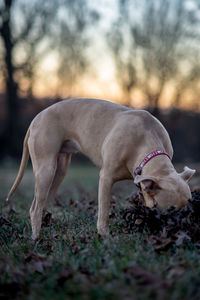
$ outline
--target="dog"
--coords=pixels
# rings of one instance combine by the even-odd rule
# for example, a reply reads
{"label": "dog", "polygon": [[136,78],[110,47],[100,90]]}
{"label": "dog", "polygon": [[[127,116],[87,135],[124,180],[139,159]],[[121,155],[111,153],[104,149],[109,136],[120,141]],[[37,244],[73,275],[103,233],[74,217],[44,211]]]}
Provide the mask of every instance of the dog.
{"label": "dog", "polygon": [[172,206],[179,208],[185,205],[191,197],[191,193],[188,183],[195,171],[186,167],[182,173],[177,173],[171,161],[173,154],[173,148],[168,133],[161,123],[146,110],[136,110],[103,100],[80,98],[75,98],[62,101],[50,106],[38,114],[31,123],[24,140],[22,159],[18,174],[7,198],[9,200],[22,179],[30,153],[35,180],[35,194],[30,210],[33,241],[39,238],[43,211],[55,196],[59,186],[63,180],[69,166],[72,154],[79,152],[88,157],[100,170],[98,196],[98,213],[97,228],[99,236],[106,237],[109,233],[109,210],[112,186],[117,181],[134,178],[134,182],[139,186],[144,198],[145,205],[149,207],[156,205],[162,210]]}

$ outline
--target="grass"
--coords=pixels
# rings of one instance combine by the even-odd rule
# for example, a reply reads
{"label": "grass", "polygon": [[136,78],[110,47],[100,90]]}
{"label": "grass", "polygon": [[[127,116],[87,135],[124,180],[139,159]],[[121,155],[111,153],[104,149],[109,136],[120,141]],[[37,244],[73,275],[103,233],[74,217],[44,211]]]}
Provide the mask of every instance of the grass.
{"label": "grass", "polygon": [[110,228],[111,234],[109,238],[105,240],[99,239],[96,232],[97,206],[98,170],[91,166],[83,165],[72,165],[66,178],[59,191],[59,200],[49,209],[49,213],[44,219],[40,240],[36,242],[31,241],[31,229],[28,211],[32,200],[34,187],[32,170],[28,168],[21,184],[13,199],[12,209],[5,204],[4,200],[17,172],[17,166],[3,165],[0,170],[0,299],[98,299],[156,299],[169,300],[184,299],[200,299],[200,251],[189,244],[186,248],[173,248],[160,254],[156,253],[147,236],[140,234],[125,234],[121,225],[120,209],[129,205],[125,200],[127,196],[134,188],[133,183],[129,182],[120,183],[115,186],[110,218]]}

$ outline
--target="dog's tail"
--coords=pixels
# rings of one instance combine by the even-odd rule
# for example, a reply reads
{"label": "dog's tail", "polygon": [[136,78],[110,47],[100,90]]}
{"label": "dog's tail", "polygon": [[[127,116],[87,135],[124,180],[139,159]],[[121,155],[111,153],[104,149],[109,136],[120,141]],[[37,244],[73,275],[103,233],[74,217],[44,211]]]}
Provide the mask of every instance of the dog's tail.
{"label": "dog's tail", "polygon": [[7,196],[6,201],[9,201],[11,196],[12,196],[23,177],[25,169],[26,168],[29,156],[28,141],[28,139],[30,134],[30,130],[29,128],[24,139],[23,150],[21,162],[19,170],[16,178],[14,183]]}

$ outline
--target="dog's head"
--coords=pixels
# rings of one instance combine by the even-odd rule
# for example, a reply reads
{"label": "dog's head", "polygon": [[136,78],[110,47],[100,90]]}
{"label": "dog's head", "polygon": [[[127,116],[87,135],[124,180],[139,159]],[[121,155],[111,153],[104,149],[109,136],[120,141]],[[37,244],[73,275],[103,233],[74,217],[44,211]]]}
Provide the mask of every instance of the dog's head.
{"label": "dog's head", "polygon": [[166,209],[172,206],[179,208],[187,204],[189,199],[191,198],[191,192],[188,183],[191,178],[194,174],[195,170],[190,169],[187,167],[185,167],[183,172],[179,174],[175,172],[164,178],[161,178],[153,176],[149,176],[137,175],[134,180],[135,184],[140,184],[142,193],[144,197],[145,205],[149,207],[156,205],[161,209]]}

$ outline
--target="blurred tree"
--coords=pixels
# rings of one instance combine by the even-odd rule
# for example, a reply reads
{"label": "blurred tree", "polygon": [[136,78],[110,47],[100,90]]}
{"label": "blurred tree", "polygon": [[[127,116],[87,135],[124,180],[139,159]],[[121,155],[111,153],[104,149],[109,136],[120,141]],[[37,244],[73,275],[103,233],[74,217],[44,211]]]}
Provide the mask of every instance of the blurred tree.
{"label": "blurred tree", "polygon": [[71,93],[74,85],[77,81],[90,66],[90,62],[88,56],[87,50],[90,43],[90,38],[88,32],[89,27],[97,22],[99,18],[99,14],[95,11],[89,8],[86,0],[68,1],[68,5],[63,6],[62,10],[57,20],[57,29],[56,27],[57,34],[54,35],[58,38],[53,40],[56,44],[58,51],[59,56],[58,77],[59,78],[58,91],[66,94],[67,91]]}
{"label": "blurred tree", "polygon": [[11,28],[14,43],[13,60],[13,64],[15,68],[15,77],[18,84],[20,95],[32,98],[33,94],[33,90],[37,69],[39,64],[50,48],[48,38],[50,38],[51,30],[51,23],[54,23],[59,5],[58,1],[52,1],[44,0],[43,2],[36,0],[30,3],[20,0],[12,0],[13,4],[11,12],[12,19]]}
{"label": "blurred tree", "polygon": [[129,103],[133,89],[137,88],[141,91],[146,100],[146,104],[156,109],[161,103],[161,99],[169,82],[174,89],[173,100],[176,105],[179,105],[184,92],[189,88],[196,88],[199,92],[198,82],[200,71],[200,61],[199,57],[200,21],[199,15],[197,12],[197,0],[190,1],[184,0],[160,0],[156,1],[150,0],[119,0],[119,16],[112,28],[112,32],[108,33],[108,42],[114,56],[119,82]]}
{"label": "blurred tree", "polygon": [[89,11],[86,0],[74,0],[76,1],[65,0],[45,1],[35,0],[31,2],[20,0],[4,0],[0,2],[0,49],[2,54],[0,56],[0,63],[1,67],[0,74],[4,79],[4,85],[6,90],[8,118],[7,131],[1,144],[9,143],[12,147],[11,152],[16,151],[15,144],[18,148],[19,124],[20,119],[19,114],[20,96],[32,98],[34,85],[39,64],[41,61],[51,50],[58,51],[60,60],[58,66],[58,70],[60,81],[63,85],[63,76],[65,76],[65,85],[71,86],[73,81],[86,70],[86,56],[84,52],[88,45],[90,39],[84,33],[89,23],[98,19],[98,15],[93,11]]}
{"label": "blurred tree", "polygon": [[4,54],[2,57],[4,60],[3,68],[2,71],[5,79],[5,83],[8,111],[7,109],[8,117],[7,132],[0,141],[3,149],[8,138],[10,138],[11,144],[15,145],[17,141],[17,137],[15,133],[18,126],[18,86],[14,78],[15,68],[13,64],[13,55],[14,43],[11,31],[11,9],[13,4],[13,0],[5,0],[2,4],[0,8],[0,17],[1,15],[0,24],[0,34],[2,38],[4,49]]}

